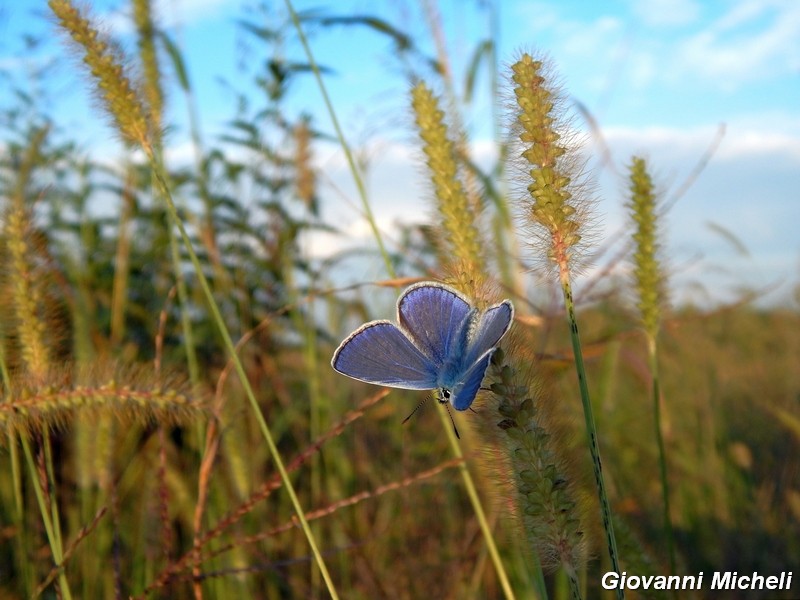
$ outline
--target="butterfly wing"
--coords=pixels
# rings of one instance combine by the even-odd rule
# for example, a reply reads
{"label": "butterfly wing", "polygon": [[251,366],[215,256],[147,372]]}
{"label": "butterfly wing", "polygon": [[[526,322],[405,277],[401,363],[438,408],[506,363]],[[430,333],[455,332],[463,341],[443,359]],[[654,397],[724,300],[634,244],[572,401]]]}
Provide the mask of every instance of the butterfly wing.
{"label": "butterfly wing", "polygon": [[495,348],[492,348],[483,354],[466,372],[459,382],[454,386],[452,398],[452,403],[455,409],[461,411],[466,410],[471,405],[475,398],[479,389],[493,352]]}
{"label": "butterfly wing", "polygon": [[508,299],[501,303],[488,308],[482,315],[470,339],[465,359],[464,365],[472,365],[488,351],[496,346],[501,338],[506,334],[513,320],[514,312],[513,306]]}
{"label": "butterfly wing", "polygon": [[459,334],[463,331],[465,321],[470,313],[470,306],[466,299],[457,291],[444,285],[432,283],[422,283],[410,287],[398,301],[398,322],[403,329],[408,332],[417,347],[437,365],[441,366],[450,355],[453,346],[459,344]]}
{"label": "butterfly wing", "polygon": [[373,321],[362,326],[345,339],[335,352],[331,362],[332,366],[336,371],[352,378],[374,384],[413,390],[435,389],[436,385],[436,365],[395,325],[388,321]]}

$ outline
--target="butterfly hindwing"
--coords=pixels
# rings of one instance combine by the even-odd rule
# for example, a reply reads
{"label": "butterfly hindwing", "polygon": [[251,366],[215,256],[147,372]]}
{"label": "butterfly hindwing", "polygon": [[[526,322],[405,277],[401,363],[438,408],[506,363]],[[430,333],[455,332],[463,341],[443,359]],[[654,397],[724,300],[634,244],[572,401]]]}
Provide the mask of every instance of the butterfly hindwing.
{"label": "butterfly hindwing", "polygon": [[401,297],[398,302],[398,318],[400,326],[409,333],[414,342],[437,366],[441,366],[451,353],[462,351],[455,347],[461,343],[459,333],[463,330],[465,321],[471,311],[470,305],[460,293],[448,287],[437,284],[424,283],[410,287]]}
{"label": "butterfly hindwing", "polygon": [[362,326],[343,341],[334,354],[331,364],[335,370],[354,379],[385,386],[416,390],[434,389],[436,385],[436,365],[393,323],[386,321],[373,321]]}
{"label": "butterfly hindwing", "polygon": [[466,410],[471,405],[475,398],[479,389],[490,360],[495,349],[492,348],[479,358],[465,373],[462,377],[459,383],[454,386],[451,399],[454,409],[461,411]]}

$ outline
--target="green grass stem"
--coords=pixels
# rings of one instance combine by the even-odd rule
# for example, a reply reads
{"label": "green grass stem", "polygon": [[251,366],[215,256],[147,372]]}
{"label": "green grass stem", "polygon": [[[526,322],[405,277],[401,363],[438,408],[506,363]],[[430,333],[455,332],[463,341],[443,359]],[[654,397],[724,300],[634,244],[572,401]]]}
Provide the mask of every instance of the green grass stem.
{"label": "green grass stem", "polygon": [[[338,121],[335,110],[326,90],[322,77],[302,28],[299,18],[293,7],[291,0],[284,1],[297,31],[320,90],[340,143],[344,151],[361,199],[365,214],[377,242],[388,273],[392,278],[396,275],[390,258],[385,248],[368,200],[365,187]],[[465,487],[483,534],[489,546],[492,560],[507,597],[514,598],[512,591],[489,526],[469,471],[464,467],[460,471]],[[448,417],[440,411],[440,417],[455,456],[459,457],[463,456],[457,439],[451,430],[451,424]]]}
{"label": "green grass stem", "polygon": [[[618,552],[602,470],[597,432],[593,414],[570,280],[571,266],[580,254],[580,247],[585,241],[584,230],[587,224],[589,200],[575,180],[577,172],[572,157],[575,148],[564,141],[564,134],[568,132],[558,110],[564,97],[553,88],[548,79],[544,63],[528,54],[524,54],[512,67],[515,97],[519,108],[516,122],[520,143],[520,157],[524,159],[532,182],[527,187],[530,197],[525,206],[534,236],[533,246],[539,246],[547,258],[548,268],[556,267],[565,304],[591,457],[608,550],[613,570],[620,573]],[[624,599],[624,591],[617,588],[617,599]]]}
{"label": "green grass stem", "polygon": [[445,405],[436,401],[437,409],[455,456],[461,460],[458,467],[464,481],[464,485],[481,529],[483,533],[489,553],[496,570],[503,591],[507,599],[512,600],[516,597],[512,589],[496,544],[478,494],[462,452]]}
{"label": "green grass stem", "polygon": [[662,497],[664,529],[670,564],[670,574],[675,574],[676,560],[670,509],[666,453],[661,424],[661,406],[662,402],[658,369],[658,340],[665,294],[664,277],[658,255],[659,247],[657,197],[645,159],[634,156],[630,168],[630,199],[627,206],[635,228],[633,236],[635,247],[632,259],[635,291],[642,325],[647,341],[648,361],[652,379],[651,387],[653,406],[655,435],[657,444]]}
{"label": "green grass stem", "polygon": [[[448,137],[443,112],[438,107],[438,100],[424,83],[419,83],[412,91],[412,103],[437,202],[437,207],[442,218],[443,237],[446,241],[440,250],[456,268],[460,288],[473,287],[485,274],[485,264],[475,208],[469,204],[464,187],[458,176],[458,165],[454,153],[454,145]],[[474,511],[487,543],[489,553],[507,598],[513,598],[513,593],[495,542],[469,471],[465,465],[461,465],[460,472]],[[440,419],[449,439],[454,456],[461,457],[462,453],[449,419],[444,410],[439,410]]]}
{"label": "green grass stem", "polygon": [[260,430],[286,490],[301,527],[307,539],[313,555],[322,575],[329,593],[334,600],[339,600],[337,592],[316,542],[285,466],[257,400],[243,365],[236,351],[235,346],[209,284],[204,274],[202,265],[193,247],[192,241],[180,219],[165,177],[161,170],[161,163],[151,147],[145,147],[154,174],[161,188],[162,195],[172,219],[179,231],[186,250],[194,267],[197,277],[210,309],[212,319],[217,327],[241,384],[250,404]]}
{"label": "green grass stem", "polygon": [[648,346],[649,364],[652,380],[652,393],[654,416],[654,424],[659,456],[659,468],[662,492],[664,528],[670,565],[670,574],[675,574],[676,564],[676,559],[673,530],[670,509],[668,474],[666,460],[666,451],[663,437],[661,421],[661,398],[660,379],[658,365],[658,346],[655,338],[648,338]]}
{"label": "green grass stem", "polygon": [[20,438],[40,511],[55,565],[59,568],[58,583],[62,597],[68,600],[72,598],[69,586],[64,569],[63,560],[63,547],[59,536],[54,527],[49,508],[38,478],[38,472],[27,437],[23,435]]}
{"label": "green grass stem", "polygon": [[338,141],[344,152],[361,201],[365,216],[369,224],[379,248],[380,253],[384,261],[387,272],[391,277],[395,277],[395,271],[390,257],[386,249],[371,208],[364,183],[352,153],[342,130],[335,110],[329,96],[320,71],[302,27],[300,19],[293,6],[291,0],[285,0],[285,4],[305,52],[308,61],[323,98],[327,111],[335,130]]}
{"label": "green grass stem", "polygon": [[[11,473],[14,504],[13,522],[20,532],[24,531],[24,501],[22,487],[22,477],[16,432],[10,428],[7,432],[7,442],[9,450],[9,458]],[[17,558],[27,594],[34,588],[33,574],[30,562],[27,558],[28,554],[27,539],[22,534],[14,536],[18,554]],[[6,392],[11,389],[11,379],[5,357],[4,340],[0,336],[0,375]],[[7,392],[0,401],[9,401],[11,394]]]}
{"label": "green grass stem", "polygon": [[[183,344],[185,351],[190,381],[194,386],[200,383],[200,373],[191,319],[188,308],[189,302],[189,296],[183,274],[178,243],[172,226],[168,227],[171,259],[176,283],[181,323],[181,330],[184,338]],[[197,439],[202,441],[202,436]]]}
{"label": "green grass stem", "polygon": [[[607,546],[612,568],[618,574],[622,572],[620,568],[616,539],[614,533],[610,506],[606,490],[602,468],[598,438],[588,386],[585,367],[579,333],[569,275],[567,269],[561,269],[560,280],[566,308],[569,327],[585,422],[597,491],[600,505],[602,522],[606,538]],[[616,594],[618,600],[624,599],[625,595],[623,589],[617,587]]]}

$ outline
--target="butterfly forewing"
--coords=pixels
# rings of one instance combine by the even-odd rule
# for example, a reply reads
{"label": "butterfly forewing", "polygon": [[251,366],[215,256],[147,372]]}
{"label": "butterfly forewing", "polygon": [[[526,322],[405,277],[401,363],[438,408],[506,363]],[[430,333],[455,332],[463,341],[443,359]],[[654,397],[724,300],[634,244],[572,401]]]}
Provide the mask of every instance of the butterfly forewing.
{"label": "butterfly forewing", "polygon": [[408,332],[416,344],[437,366],[441,366],[451,353],[458,350],[455,346],[460,343],[459,334],[463,329],[464,321],[470,313],[470,305],[457,291],[447,287],[428,283],[416,285],[408,289],[398,302],[398,317],[401,327]]}
{"label": "butterfly forewing", "polygon": [[417,390],[434,389],[436,385],[436,366],[394,324],[387,321],[374,321],[364,325],[344,340],[334,354],[331,364],[335,370],[352,378],[370,383],[392,387]]}

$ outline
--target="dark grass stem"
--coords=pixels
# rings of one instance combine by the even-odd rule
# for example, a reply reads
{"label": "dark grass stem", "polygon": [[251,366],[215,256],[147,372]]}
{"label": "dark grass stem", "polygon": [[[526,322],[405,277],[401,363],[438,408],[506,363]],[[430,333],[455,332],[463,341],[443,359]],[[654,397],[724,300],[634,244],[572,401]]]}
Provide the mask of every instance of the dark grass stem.
{"label": "dark grass stem", "polygon": [[[606,537],[606,541],[613,570],[617,573],[621,574],[616,539],[614,533],[610,505],[607,495],[602,469],[597,431],[587,381],[586,373],[575,310],[568,269],[565,267],[561,269],[560,278],[562,290],[564,297],[574,357],[590,450],[600,506],[602,522]],[[621,600],[625,597],[624,590],[618,587],[616,591],[617,598]]]}
{"label": "dark grass stem", "polygon": [[[571,265],[578,262],[585,242],[591,202],[581,184],[574,146],[569,141],[570,131],[559,112],[564,96],[551,85],[545,64],[526,53],[512,66],[515,98],[518,108],[516,124],[521,151],[519,155],[532,182],[526,187],[531,199],[525,201],[524,207],[532,228],[532,246],[545,252],[548,268],[556,268],[564,298],[590,451],[601,511],[601,516],[613,570],[620,573],[618,552],[602,470],[597,432],[594,419],[571,287]],[[617,599],[624,599],[624,591],[617,588]]]}

